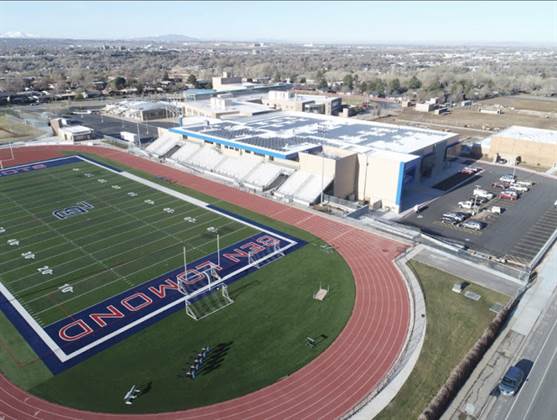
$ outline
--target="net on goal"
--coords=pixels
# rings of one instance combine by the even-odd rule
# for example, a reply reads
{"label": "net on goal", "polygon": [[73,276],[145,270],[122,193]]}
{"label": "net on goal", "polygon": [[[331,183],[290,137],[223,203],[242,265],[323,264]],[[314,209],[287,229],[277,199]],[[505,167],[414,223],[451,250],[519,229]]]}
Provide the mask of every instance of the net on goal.
{"label": "net on goal", "polygon": [[225,308],[235,302],[230,297],[228,293],[228,286],[220,277],[215,269],[212,268],[200,273],[188,273],[187,275],[178,276],[177,280],[179,289],[184,296],[186,314],[193,319],[197,321],[207,317]]}
{"label": "net on goal", "polygon": [[8,167],[12,164],[10,163],[15,160],[14,151],[11,143],[7,143],[9,144],[5,144],[0,147],[0,170],[5,169],[3,168]]}

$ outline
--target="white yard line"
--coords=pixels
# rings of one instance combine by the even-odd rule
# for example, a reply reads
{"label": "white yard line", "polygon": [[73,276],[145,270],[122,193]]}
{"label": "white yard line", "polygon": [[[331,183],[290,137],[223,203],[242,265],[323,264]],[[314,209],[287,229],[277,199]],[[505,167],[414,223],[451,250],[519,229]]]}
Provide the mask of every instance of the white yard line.
{"label": "white yard line", "polygon": [[[53,281],[57,281],[61,277],[80,271],[86,268],[95,266],[98,263],[94,262],[86,265],[82,265],[77,269],[67,272],[62,273],[57,277],[53,277],[49,280],[43,282],[20,290],[14,291],[18,296],[25,292],[30,291],[39,285],[43,287],[47,284]],[[80,257],[63,263],[56,266],[55,268],[59,268],[69,264],[73,265],[78,260],[85,257],[91,257],[97,261],[93,255],[93,253],[89,253]],[[5,283],[11,287],[15,284],[28,279],[39,275],[40,274],[34,273]],[[117,257],[144,247],[146,245],[142,243],[138,246],[133,248],[129,248],[121,253],[112,255],[110,258]],[[135,259],[119,266],[114,269],[119,269],[131,263],[135,263]],[[165,239],[168,236],[160,238],[152,242],[153,243],[158,242]],[[187,239],[190,240],[200,237],[202,233]],[[203,246],[213,241],[208,241],[199,246]],[[198,249],[198,247],[191,246],[192,249]],[[227,226],[230,222],[222,226]],[[81,282],[79,281],[73,284],[77,284]],[[182,244],[183,242],[177,242]]]}

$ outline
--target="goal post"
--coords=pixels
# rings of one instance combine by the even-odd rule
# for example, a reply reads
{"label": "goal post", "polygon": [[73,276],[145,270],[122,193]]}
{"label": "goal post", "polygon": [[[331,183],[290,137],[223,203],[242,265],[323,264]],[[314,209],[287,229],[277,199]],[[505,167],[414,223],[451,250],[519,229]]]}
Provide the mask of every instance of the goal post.
{"label": "goal post", "polygon": [[184,301],[186,314],[191,318],[197,321],[215,313],[234,303],[234,300],[229,296],[228,287],[224,280],[220,277],[217,271],[214,267],[210,267],[202,272],[194,274],[197,276],[201,275],[205,277],[205,281],[203,285],[193,290],[188,289],[187,274],[177,277],[178,289],[184,296]]}
{"label": "goal post", "polygon": [[[10,142],[5,146],[0,148],[0,170],[3,170],[4,168],[5,163],[8,162],[15,160],[15,158],[12,143]],[[10,150],[7,153],[6,150]]]}

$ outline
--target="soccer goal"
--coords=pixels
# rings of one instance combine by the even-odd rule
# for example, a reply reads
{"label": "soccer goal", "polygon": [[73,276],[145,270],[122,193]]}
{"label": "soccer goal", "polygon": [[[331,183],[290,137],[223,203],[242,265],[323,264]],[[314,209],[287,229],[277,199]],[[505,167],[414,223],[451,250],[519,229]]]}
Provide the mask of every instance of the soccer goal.
{"label": "soccer goal", "polygon": [[252,252],[248,252],[248,266],[255,267],[259,269],[273,261],[286,255],[278,242],[273,244],[273,246],[258,254],[254,256]]}
{"label": "soccer goal", "polygon": [[16,159],[15,158],[13,148],[11,143],[8,143],[8,144],[0,148],[0,170],[3,170],[6,164]]}
{"label": "soccer goal", "polygon": [[[197,278],[194,289],[189,281],[191,276],[187,275],[179,276],[177,280],[179,290],[184,296],[186,314],[193,319],[197,321],[207,317],[221,310],[234,303],[233,299],[230,298],[227,285],[214,268],[210,268],[200,274],[204,277],[204,280],[200,282]],[[198,273],[193,276],[198,277],[201,275]],[[183,272],[187,273],[187,269]]]}

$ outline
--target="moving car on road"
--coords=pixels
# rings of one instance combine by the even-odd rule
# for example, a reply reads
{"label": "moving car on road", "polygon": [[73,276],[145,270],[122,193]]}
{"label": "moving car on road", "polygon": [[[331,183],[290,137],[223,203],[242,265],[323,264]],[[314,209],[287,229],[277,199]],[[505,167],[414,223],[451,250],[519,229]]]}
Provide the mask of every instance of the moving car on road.
{"label": "moving car on road", "polygon": [[515,366],[511,366],[507,371],[500,383],[498,387],[501,395],[506,396],[511,396],[515,395],[524,380],[525,375],[521,368]]}

